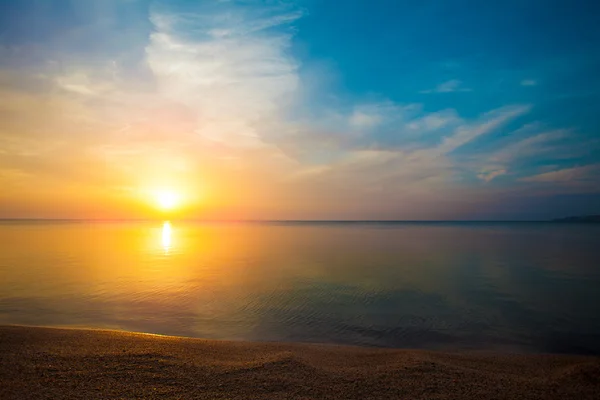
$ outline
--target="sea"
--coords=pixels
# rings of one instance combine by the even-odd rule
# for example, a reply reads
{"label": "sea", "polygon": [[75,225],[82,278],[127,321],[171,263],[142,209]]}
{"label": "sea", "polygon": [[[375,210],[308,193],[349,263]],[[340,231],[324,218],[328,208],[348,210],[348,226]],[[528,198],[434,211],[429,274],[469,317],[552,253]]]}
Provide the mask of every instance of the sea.
{"label": "sea", "polygon": [[455,351],[467,350],[530,353],[557,353],[600,354],[600,224],[529,222],[209,222],[157,221],[11,221],[0,221],[0,324],[111,329],[180,336],[232,340],[300,342]]}

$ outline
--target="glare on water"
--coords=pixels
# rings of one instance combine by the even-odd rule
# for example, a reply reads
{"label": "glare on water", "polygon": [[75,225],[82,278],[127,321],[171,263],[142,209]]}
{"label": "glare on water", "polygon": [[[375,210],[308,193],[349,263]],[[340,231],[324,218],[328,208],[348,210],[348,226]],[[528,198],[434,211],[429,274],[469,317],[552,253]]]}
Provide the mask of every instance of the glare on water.
{"label": "glare on water", "polygon": [[165,254],[169,254],[172,244],[172,227],[170,222],[167,221],[163,223],[162,230],[162,242],[161,240],[163,250]]}

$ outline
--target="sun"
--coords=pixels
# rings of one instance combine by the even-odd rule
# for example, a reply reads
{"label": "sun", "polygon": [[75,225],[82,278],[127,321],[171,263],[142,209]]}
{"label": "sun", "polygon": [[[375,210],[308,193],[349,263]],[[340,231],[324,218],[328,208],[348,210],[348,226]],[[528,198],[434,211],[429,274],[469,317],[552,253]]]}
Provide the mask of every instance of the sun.
{"label": "sun", "polygon": [[167,211],[175,209],[180,203],[180,196],[176,192],[169,190],[161,190],[155,192],[155,200],[158,207],[163,210]]}

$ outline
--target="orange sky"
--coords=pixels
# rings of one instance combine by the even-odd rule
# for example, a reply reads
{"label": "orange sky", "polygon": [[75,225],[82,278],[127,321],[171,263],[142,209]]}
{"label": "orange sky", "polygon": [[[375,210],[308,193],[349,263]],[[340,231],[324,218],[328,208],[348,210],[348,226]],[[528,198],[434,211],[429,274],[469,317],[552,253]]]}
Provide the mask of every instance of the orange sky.
{"label": "orange sky", "polygon": [[[6,7],[5,32],[0,35],[0,218],[166,218],[251,219],[498,219],[561,216],[562,211],[592,209],[592,199],[597,199],[600,165],[593,158],[597,140],[575,135],[575,127],[549,127],[535,117],[531,94],[543,81],[526,74],[502,81],[516,92],[515,98],[486,102],[480,88],[462,81],[456,66],[452,76],[421,82],[418,88],[408,77],[400,76],[385,81],[403,88],[395,93],[370,90],[381,83],[377,71],[386,71],[386,51],[374,50],[373,59],[358,59],[344,63],[310,55],[310,44],[320,44],[319,20],[295,3],[229,2],[99,1],[81,2],[66,0],[55,10],[45,2],[18,2]],[[167,213],[157,204],[156,191],[172,191],[181,201]],[[356,85],[366,88],[353,93],[343,82],[360,65],[370,74]],[[374,40],[385,41],[388,34],[373,30]],[[351,50],[351,38],[341,40]]]}

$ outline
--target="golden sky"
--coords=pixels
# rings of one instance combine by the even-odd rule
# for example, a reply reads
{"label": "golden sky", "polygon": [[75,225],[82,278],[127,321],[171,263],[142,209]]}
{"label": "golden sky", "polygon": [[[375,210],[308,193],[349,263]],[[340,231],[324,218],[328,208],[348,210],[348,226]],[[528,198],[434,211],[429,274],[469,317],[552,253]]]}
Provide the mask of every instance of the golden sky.
{"label": "golden sky", "polygon": [[[301,2],[105,0],[43,2],[27,0],[4,7],[0,43],[0,218],[136,218],[281,219],[407,219],[514,218],[548,216],[559,211],[583,211],[600,192],[594,138],[579,136],[572,125],[554,126],[539,117],[533,94],[542,83],[528,71],[514,72],[512,77],[498,81],[510,86],[515,96],[485,94],[455,62],[442,57],[434,62],[446,72],[415,80],[409,75],[433,67],[417,56],[403,61],[405,75],[381,79],[378,71],[388,71],[389,51],[372,46],[370,59],[358,56],[360,41],[354,38],[337,39],[320,25],[318,4],[313,12]],[[383,43],[387,36],[403,37],[402,26],[391,24],[395,31],[368,30],[366,25],[355,25],[375,43]],[[160,207],[165,194],[178,199],[172,207]],[[584,196],[569,203],[555,196]],[[316,51],[331,42],[325,55]],[[334,25],[344,21],[324,18]]]}

